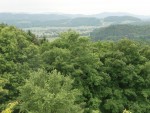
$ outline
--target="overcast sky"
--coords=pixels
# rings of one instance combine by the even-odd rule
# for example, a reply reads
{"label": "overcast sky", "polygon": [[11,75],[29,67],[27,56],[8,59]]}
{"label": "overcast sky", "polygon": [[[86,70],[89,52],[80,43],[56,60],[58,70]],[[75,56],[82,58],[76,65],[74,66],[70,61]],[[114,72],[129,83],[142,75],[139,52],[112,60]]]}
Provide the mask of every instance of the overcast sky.
{"label": "overcast sky", "polygon": [[55,12],[73,14],[93,14],[105,12],[127,12],[135,14],[144,15],[150,15],[150,0],[0,0],[0,12],[18,12],[37,13],[48,13]]}

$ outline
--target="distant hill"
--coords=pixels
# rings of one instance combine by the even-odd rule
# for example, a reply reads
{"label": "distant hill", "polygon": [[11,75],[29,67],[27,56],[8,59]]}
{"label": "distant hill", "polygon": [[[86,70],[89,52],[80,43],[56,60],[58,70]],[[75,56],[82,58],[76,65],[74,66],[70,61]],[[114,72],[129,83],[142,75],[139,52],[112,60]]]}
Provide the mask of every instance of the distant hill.
{"label": "distant hill", "polygon": [[92,15],[91,16],[99,18],[105,18],[111,16],[134,16],[132,14],[123,12],[105,12],[101,13]]}
{"label": "distant hill", "polygon": [[140,19],[135,17],[129,16],[111,16],[104,18],[104,21],[107,22],[111,22],[115,24],[120,24],[118,23],[122,24],[120,23],[125,23],[138,22],[142,20]]}
{"label": "distant hill", "polygon": [[58,24],[65,20],[67,20],[71,18],[69,17],[64,15],[58,14],[25,14],[21,13],[17,14],[9,13],[0,13],[0,21],[1,23],[5,23],[10,25],[14,25],[18,27],[34,27],[39,26],[37,27],[50,25],[55,26],[57,22],[57,24]]}
{"label": "distant hill", "polygon": [[100,26],[101,24],[101,23],[100,19],[99,19],[92,17],[78,17],[80,18],[75,18],[70,20],[67,24],[70,26],[82,26],[80,25],[85,26]]}
{"label": "distant hill", "polygon": [[137,40],[150,40],[150,25],[140,25],[142,26],[138,25],[112,25],[108,27],[99,28],[101,29],[96,29],[91,33],[90,34],[90,35],[94,41],[101,40],[117,40],[122,38],[126,38],[124,37]]}
{"label": "distant hill", "polygon": [[78,16],[82,16],[80,15],[70,15],[64,14],[66,15],[56,14],[20,14],[4,13],[0,13],[0,23],[5,23],[10,25],[14,25],[18,27],[68,27],[72,26],[70,27],[79,26],[97,26],[101,24],[100,21],[101,20],[94,17],[75,17]]}
{"label": "distant hill", "polygon": [[43,21],[56,20],[69,19],[70,18],[69,15],[57,14],[31,14],[17,13],[0,13],[0,20],[32,20],[33,21],[34,20],[39,21]]}
{"label": "distant hill", "polygon": [[[87,26],[105,26],[113,24],[124,24],[128,23],[139,22],[140,20],[140,19],[135,17],[129,16],[125,16],[125,13],[106,13],[94,15],[89,15],[65,14],[34,14],[14,13],[0,13],[0,23],[6,23],[4,24],[14,25],[21,28],[38,27],[70,27]],[[116,16],[111,16],[114,14]],[[106,18],[103,18],[104,16]],[[101,16],[102,18],[100,18]],[[119,15],[121,16],[118,16]]]}
{"label": "distant hill", "polygon": [[142,19],[142,20],[149,19],[150,19],[150,14],[149,16],[141,15],[137,15],[129,13],[123,12],[104,12],[102,13],[91,15],[92,17],[101,18],[105,18],[111,16],[130,16]]}

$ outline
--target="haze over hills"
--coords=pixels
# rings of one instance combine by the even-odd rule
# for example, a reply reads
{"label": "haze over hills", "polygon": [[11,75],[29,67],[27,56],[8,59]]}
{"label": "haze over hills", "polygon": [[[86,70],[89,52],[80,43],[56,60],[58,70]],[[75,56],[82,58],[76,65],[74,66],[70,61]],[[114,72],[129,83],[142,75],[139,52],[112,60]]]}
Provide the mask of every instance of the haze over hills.
{"label": "haze over hills", "polygon": [[129,16],[110,16],[103,19],[105,20],[103,21],[108,22],[116,22],[116,25],[118,23],[119,25],[120,22],[129,21],[133,21],[133,22],[137,21],[141,21],[141,19],[135,17]]}
{"label": "haze over hills", "polygon": [[111,16],[130,16],[139,18],[143,20],[144,19],[145,20],[146,19],[150,19],[150,16],[140,15],[133,14],[124,12],[102,12],[104,13],[94,14],[96,15],[91,15],[91,16],[99,18],[105,18]]}
{"label": "haze over hills", "polygon": [[0,23],[4,23],[17,26],[18,27],[24,28],[33,27],[69,27],[86,26],[99,26],[103,25],[103,26],[111,24],[116,24],[116,23],[120,24],[137,22],[141,21],[141,19],[145,18],[143,15],[143,18],[137,18],[142,16],[136,16],[131,14],[125,13],[104,13],[93,15],[69,14],[59,14],[55,13],[51,14],[34,14],[16,13],[0,13]]}
{"label": "haze over hills", "polygon": [[[131,24],[138,25],[149,24],[150,26],[150,21],[146,21],[142,19],[145,18],[145,16],[134,15],[127,13],[112,13],[104,12],[106,13],[102,13],[93,15],[71,14],[53,13],[34,14],[24,13],[0,13],[0,23],[4,23],[6,24],[15,26],[21,28],[26,31],[29,30],[35,34],[39,36],[46,36],[49,38],[54,38],[59,36],[59,33],[66,31],[69,29],[73,29],[80,33],[83,36],[90,36],[90,34],[94,29],[102,27],[106,27],[111,25],[120,24]],[[149,17],[147,16],[146,16],[147,19]]]}

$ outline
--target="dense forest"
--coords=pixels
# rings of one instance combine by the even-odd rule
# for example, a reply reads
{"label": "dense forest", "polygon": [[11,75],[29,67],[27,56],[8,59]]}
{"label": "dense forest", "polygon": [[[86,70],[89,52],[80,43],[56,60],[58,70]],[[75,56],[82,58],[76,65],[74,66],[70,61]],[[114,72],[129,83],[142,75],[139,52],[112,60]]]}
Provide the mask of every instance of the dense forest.
{"label": "dense forest", "polygon": [[[0,112],[5,113],[124,113],[130,112],[135,113],[149,113],[150,109],[150,44],[140,43],[127,38],[115,41],[97,41],[93,42],[90,38],[81,36],[76,32],[71,30],[61,33],[58,39],[51,42],[47,41],[45,38],[41,39],[36,38],[36,36],[29,31],[25,32],[12,26],[1,24],[0,27]],[[123,26],[117,26],[119,30],[117,36],[124,37],[123,31],[129,33],[131,31],[136,34],[131,35],[134,39],[137,34],[138,35],[141,28],[129,26],[130,25],[125,26],[128,30],[124,30],[124,26]],[[100,38],[95,38],[95,40],[106,38],[110,35],[115,36],[116,26],[112,26],[105,32],[102,30],[96,34],[96,37],[100,36]],[[142,30],[146,36],[150,32],[146,28]]]}
{"label": "dense forest", "polygon": [[142,40],[146,40],[144,41],[150,40],[150,25],[134,25],[128,24],[124,24],[122,25],[112,25],[110,26],[97,29],[96,29],[90,34],[93,39],[93,40],[97,41],[98,40],[118,40],[122,38],[128,38],[133,40],[137,40],[141,41]]}

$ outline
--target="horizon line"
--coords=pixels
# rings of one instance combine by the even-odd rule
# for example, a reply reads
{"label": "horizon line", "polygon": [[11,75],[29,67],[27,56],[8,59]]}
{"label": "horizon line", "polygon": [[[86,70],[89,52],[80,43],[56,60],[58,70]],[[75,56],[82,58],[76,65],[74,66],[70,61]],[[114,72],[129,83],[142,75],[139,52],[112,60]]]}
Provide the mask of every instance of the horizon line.
{"label": "horizon line", "polygon": [[4,11],[0,12],[1,13],[6,13],[19,14],[60,14],[64,15],[62,14],[66,15],[64,14],[69,15],[94,15],[108,13],[114,13],[115,14],[120,13],[128,15],[132,15],[143,16],[150,16],[150,15],[137,14],[128,12],[123,12],[115,11],[117,12],[111,11],[113,12],[109,11],[107,13],[107,11],[96,13],[89,14],[81,13],[71,13],[57,12],[15,12],[7,11]]}

